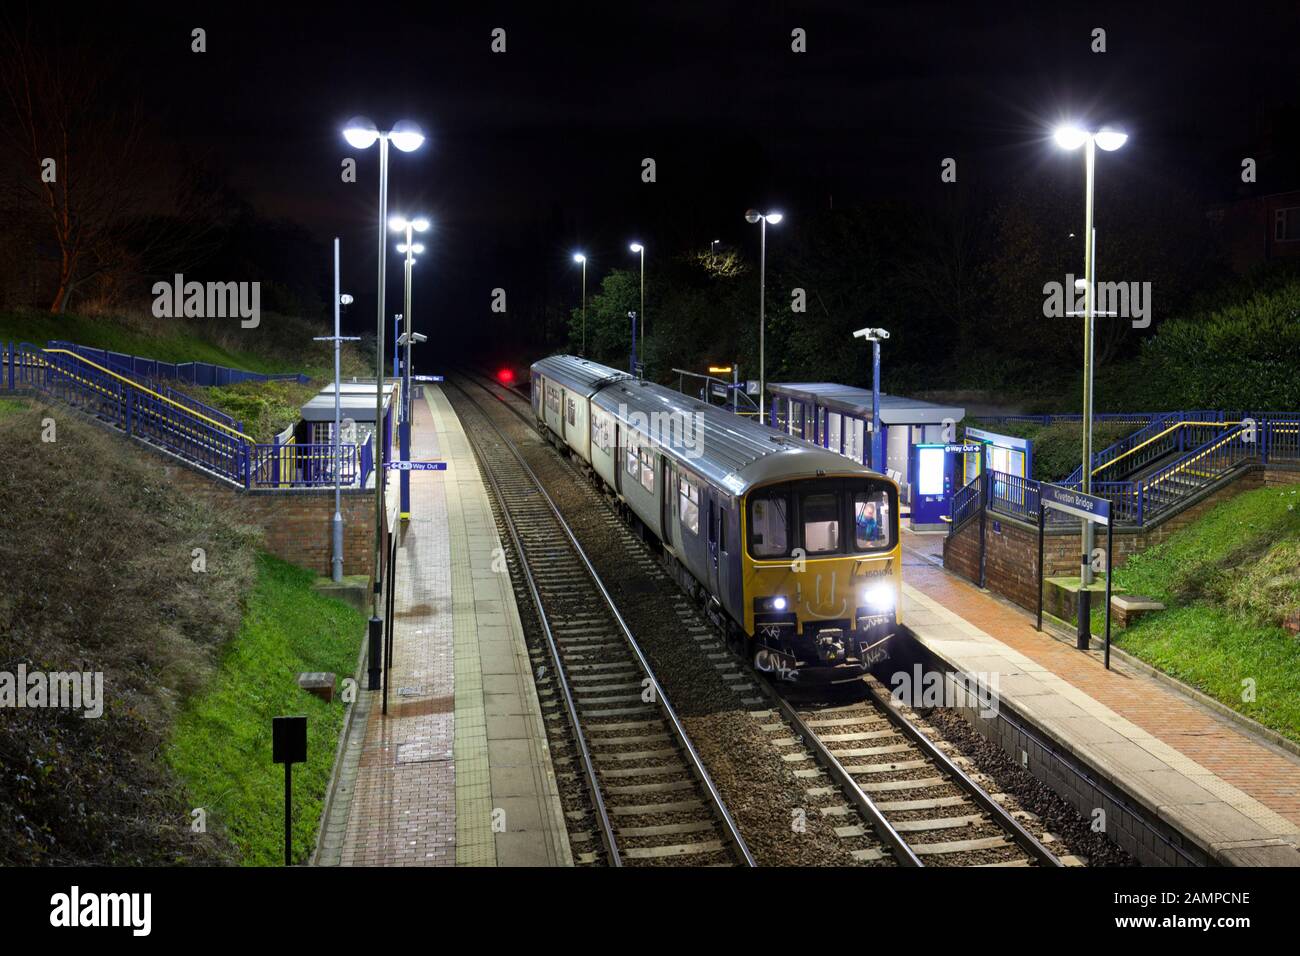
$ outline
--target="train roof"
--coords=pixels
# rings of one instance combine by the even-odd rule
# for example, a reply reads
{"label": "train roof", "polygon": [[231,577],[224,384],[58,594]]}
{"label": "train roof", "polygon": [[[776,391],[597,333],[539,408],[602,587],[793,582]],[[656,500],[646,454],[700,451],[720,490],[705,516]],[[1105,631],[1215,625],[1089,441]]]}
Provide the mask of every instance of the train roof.
{"label": "train roof", "polygon": [[[868,389],[827,382],[795,382],[791,383],[767,383],[767,390],[771,393],[811,403],[815,402],[830,409],[870,420],[872,412],[872,391]],[[908,425],[941,424],[946,420],[959,421],[965,416],[965,409],[960,406],[943,405],[903,396],[881,393],[879,398],[881,423],[885,425]]]}
{"label": "train roof", "polygon": [[667,388],[629,377],[608,384],[592,397],[592,404],[648,435],[670,456],[721,488],[739,496],[758,485],[823,473],[875,475],[879,474],[833,452]]}
{"label": "train roof", "polygon": [[568,355],[553,355],[535,362],[531,368],[534,373],[538,372],[568,389],[589,398],[607,384],[622,379],[631,379],[629,374],[584,358]]}

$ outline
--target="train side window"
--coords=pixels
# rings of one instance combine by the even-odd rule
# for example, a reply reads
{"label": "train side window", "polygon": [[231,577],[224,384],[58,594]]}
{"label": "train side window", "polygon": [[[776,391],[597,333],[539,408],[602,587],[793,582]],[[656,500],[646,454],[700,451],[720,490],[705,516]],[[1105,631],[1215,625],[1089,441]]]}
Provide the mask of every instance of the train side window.
{"label": "train side window", "polygon": [[724,553],[728,553],[727,540],[727,524],[726,520],[727,514],[726,510],[720,506],[719,511],[719,519],[720,523],[719,530],[719,538],[720,548]]}
{"label": "train side window", "polygon": [[570,396],[567,400],[566,416],[569,425],[576,426],[576,401]]}
{"label": "train side window", "polygon": [[682,526],[694,534],[699,534],[699,487],[686,474],[679,477],[679,515]]}
{"label": "train side window", "polygon": [[759,492],[749,498],[749,544],[751,552],[756,558],[786,556],[789,552],[789,540],[787,515],[789,508],[788,497],[785,492]]}
{"label": "train side window", "polygon": [[841,522],[840,509],[841,496],[836,493],[816,493],[802,495],[801,508],[804,546],[809,554],[837,552],[841,550],[840,526]]}
{"label": "train side window", "polygon": [[641,466],[640,477],[640,482],[646,490],[653,493],[654,487],[653,447],[641,447],[638,449]]}
{"label": "train side window", "polygon": [[894,522],[889,491],[883,488],[872,490],[855,492],[854,500],[855,548],[860,551],[882,550],[893,546],[893,532]]}
{"label": "train side window", "polygon": [[635,432],[628,430],[625,433],[626,464],[625,468],[628,475],[633,478],[639,480],[638,438]]}

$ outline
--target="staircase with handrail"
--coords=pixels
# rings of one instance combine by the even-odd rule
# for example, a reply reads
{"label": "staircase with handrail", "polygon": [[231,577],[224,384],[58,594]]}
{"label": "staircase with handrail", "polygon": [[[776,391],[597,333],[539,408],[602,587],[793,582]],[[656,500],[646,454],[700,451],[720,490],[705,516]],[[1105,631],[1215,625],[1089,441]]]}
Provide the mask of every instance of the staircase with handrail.
{"label": "staircase with handrail", "polygon": [[318,487],[333,484],[336,476],[342,485],[365,487],[373,468],[368,449],[347,442],[336,449],[333,444],[287,445],[252,443],[238,422],[198,401],[165,394],[131,374],[113,371],[69,349],[41,347],[17,342],[1,350],[0,385],[9,390],[27,389],[79,409],[103,424],[163,450],[217,480],[244,488]]}

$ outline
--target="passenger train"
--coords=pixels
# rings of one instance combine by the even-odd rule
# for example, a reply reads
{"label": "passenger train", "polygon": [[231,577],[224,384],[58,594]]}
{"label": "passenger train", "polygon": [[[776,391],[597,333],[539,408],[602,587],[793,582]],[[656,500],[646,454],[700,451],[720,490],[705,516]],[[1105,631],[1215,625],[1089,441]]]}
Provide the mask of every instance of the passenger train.
{"label": "passenger train", "polygon": [[661,543],[665,563],[687,591],[704,599],[709,615],[733,637],[743,638],[757,668],[784,680],[802,683],[840,683],[859,679],[871,666],[888,658],[888,643],[898,629],[901,586],[898,486],[893,480],[825,449],[663,387],[579,357],[559,355],[543,359],[531,366],[531,399],[538,430],[584,463],[635,520]]}

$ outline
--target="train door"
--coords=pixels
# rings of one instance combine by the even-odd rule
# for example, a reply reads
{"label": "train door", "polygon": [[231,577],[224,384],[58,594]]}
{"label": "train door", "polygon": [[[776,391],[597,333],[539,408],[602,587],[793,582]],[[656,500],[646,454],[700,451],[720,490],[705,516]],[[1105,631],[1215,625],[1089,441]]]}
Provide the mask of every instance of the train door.
{"label": "train door", "polygon": [[728,537],[732,530],[729,526],[733,521],[730,510],[725,500],[719,500],[718,505],[718,557],[716,565],[717,571],[717,595],[725,607],[731,609],[730,595],[733,563],[731,556],[732,548]]}
{"label": "train door", "polygon": [[614,418],[613,472],[614,486],[616,492],[621,495],[622,489],[624,465],[623,450],[622,446],[624,439],[623,431],[619,422]]}
{"label": "train door", "polygon": [[672,527],[674,510],[673,505],[676,498],[676,471],[672,461],[665,455],[661,454],[660,511],[661,536],[663,543],[667,546],[672,547],[675,540]]}
{"label": "train door", "polygon": [[720,592],[719,585],[719,505],[715,493],[710,489],[709,498],[709,511],[707,525],[708,563],[708,582],[711,593],[717,596]]}

